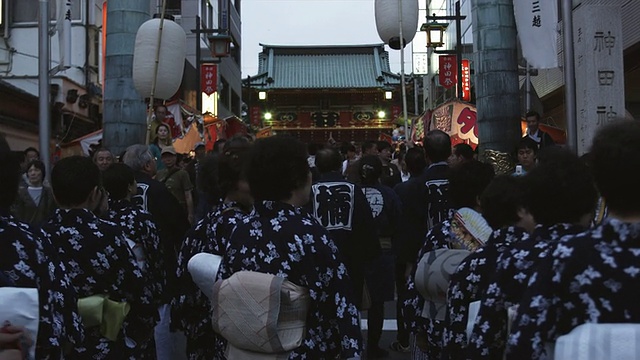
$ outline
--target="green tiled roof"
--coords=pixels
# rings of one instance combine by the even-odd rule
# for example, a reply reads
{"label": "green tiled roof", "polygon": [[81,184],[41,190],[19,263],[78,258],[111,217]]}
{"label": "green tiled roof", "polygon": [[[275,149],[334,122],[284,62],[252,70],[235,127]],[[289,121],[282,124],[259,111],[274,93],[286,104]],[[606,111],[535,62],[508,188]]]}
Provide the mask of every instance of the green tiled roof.
{"label": "green tiled roof", "polygon": [[350,89],[381,88],[400,85],[400,76],[391,73],[389,63],[388,52],[384,50],[384,44],[345,46],[275,46],[262,44],[263,50],[259,55],[259,73],[244,82],[250,81],[251,87],[266,89]]}

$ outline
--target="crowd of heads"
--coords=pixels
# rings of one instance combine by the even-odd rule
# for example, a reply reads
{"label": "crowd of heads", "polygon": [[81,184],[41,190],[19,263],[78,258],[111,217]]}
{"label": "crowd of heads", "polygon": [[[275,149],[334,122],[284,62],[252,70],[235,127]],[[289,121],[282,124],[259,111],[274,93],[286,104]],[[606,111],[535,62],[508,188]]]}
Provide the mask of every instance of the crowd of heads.
{"label": "crowd of heads", "polygon": [[[450,182],[454,207],[479,207],[489,214],[488,222],[496,226],[517,222],[522,217],[519,211],[526,208],[538,224],[584,221],[592,211],[599,195],[604,197],[611,208],[623,214],[635,211],[640,198],[633,190],[639,179],[634,170],[639,159],[636,139],[640,138],[640,124],[621,121],[603,128],[594,139],[591,153],[579,158],[567,150],[556,146],[539,150],[537,143],[527,136],[518,141],[515,158],[526,170],[526,180],[500,175],[489,185],[494,173],[491,167],[478,161],[474,150],[469,144],[457,144],[452,147],[449,135],[436,129],[425,134],[424,145],[399,150],[385,141],[365,141],[358,145],[347,142],[332,146],[306,145],[288,136],[279,136],[253,141],[245,136],[237,136],[228,140],[216,142],[216,149],[207,155],[204,142],[194,145],[195,158],[202,162],[197,186],[216,199],[224,198],[228,193],[238,190],[238,184],[243,182],[257,200],[282,200],[290,197],[294,190],[306,186],[310,167],[314,165],[320,173],[339,172],[345,160],[360,159],[359,175],[365,185],[379,182],[384,161],[400,158],[404,171],[412,175],[420,175],[428,164],[447,161],[451,168]],[[59,161],[50,176],[56,200],[63,206],[76,205],[85,201],[93,189],[102,185],[101,177],[109,180],[109,193],[118,198],[125,198],[132,183],[132,173],[143,172],[153,176],[156,172],[156,160],[147,145],[131,145],[119,159],[109,149],[102,147],[93,151],[92,158],[72,157]],[[48,174],[36,148],[28,148],[22,152],[23,160],[11,153],[15,161],[4,160],[9,168],[17,166],[34,182],[43,181]],[[163,161],[172,166],[176,159],[174,147],[166,147],[162,153]],[[0,175],[10,188],[19,181],[3,171]],[[162,124],[157,127],[158,135],[168,130],[168,126]],[[307,159],[312,152],[315,156],[315,164],[309,164]],[[526,115],[535,121],[540,117],[532,113]],[[11,202],[10,194],[4,194],[4,202]]]}

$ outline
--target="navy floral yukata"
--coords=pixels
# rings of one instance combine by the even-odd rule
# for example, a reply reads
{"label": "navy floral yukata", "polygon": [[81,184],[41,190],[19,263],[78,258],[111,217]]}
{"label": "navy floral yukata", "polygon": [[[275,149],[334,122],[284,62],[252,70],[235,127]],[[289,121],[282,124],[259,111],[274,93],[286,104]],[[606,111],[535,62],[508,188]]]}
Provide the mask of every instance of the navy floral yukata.
{"label": "navy floral yukata", "polygon": [[246,214],[241,209],[236,202],[218,204],[187,233],[178,257],[177,277],[179,286],[179,294],[172,304],[172,323],[185,333],[187,337],[187,354],[189,360],[202,360],[215,358],[216,352],[216,346],[224,348],[226,341],[215,333],[212,326],[212,310],[210,300],[197,286],[193,281],[187,269],[188,262],[195,254],[204,252],[213,254],[224,255],[227,243],[232,231]]}
{"label": "navy floral yukata", "polygon": [[504,252],[509,250],[514,243],[527,239],[529,235],[524,229],[512,226],[499,229],[493,232],[486,244],[467,257],[458,267],[455,273],[451,275],[447,296],[447,303],[446,328],[444,337],[445,357],[452,359],[464,359],[467,346],[467,338],[466,331],[468,319],[468,309],[471,302],[480,300],[495,271],[498,257]]}
{"label": "navy floral yukata", "polygon": [[307,335],[302,345],[291,353],[290,359],[322,359],[349,358],[361,355],[362,343],[358,309],[355,304],[352,285],[344,264],[337,260],[337,248],[324,228],[304,210],[285,203],[266,201],[255,205],[255,212],[242,220],[232,235],[219,271],[219,278],[226,279],[236,272],[246,270],[267,273],[282,277],[309,290],[311,301],[307,322]]}
{"label": "navy floral yukata", "polygon": [[[408,328],[412,333],[425,335],[427,349],[426,353],[419,352],[415,357],[430,359],[439,359],[443,356],[444,340],[445,322],[443,321],[422,317],[423,309],[425,305],[425,301],[422,295],[418,291],[415,284],[415,279],[417,266],[414,266],[407,282],[407,298],[404,302],[404,314],[406,323]],[[418,254],[416,261],[416,265],[425,254],[440,249],[462,249],[470,251],[475,251],[480,242],[468,233],[457,231],[452,223],[456,216],[456,212],[452,212],[451,218],[440,223],[429,230],[426,236],[425,241]]]}
{"label": "navy floral yukata", "polygon": [[487,285],[468,346],[468,353],[473,354],[475,358],[499,358],[503,356],[507,333],[507,308],[518,304],[526,288],[531,274],[538,265],[554,248],[557,242],[562,236],[576,234],[585,230],[582,226],[567,224],[556,224],[548,229],[539,224],[529,238],[518,242],[509,247],[508,251],[504,251],[498,258],[494,276]]}
{"label": "navy floral yukata", "polygon": [[37,288],[39,296],[39,325],[38,336],[36,340],[36,359],[61,359],[63,346],[76,344],[82,341],[84,331],[76,306],[77,299],[64,265],[58,260],[50,244],[32,232],[28,225],[20,222],[6,212],[0,210],[0,268],[0,272],[11,282],[10,286],[29,288]]}
{"label": "navy floral yukata", "polygon": [[134,351],[125,345],[125,335],[137,343],[143,343],[151,336],[158,315],[157,308],[153,303],[153,287],[137,264],[121,228],[114,223],[97,218],[93,213],[85,209],[58,209],[53,217],[42,228],[43,234],[54,247],[58,248],[60,260],[67,265],[67,274],[80,298],[107,293],[110,299],[116,301],[125,301],[131,305],[131,309],[126,319],[126,324],[117,341],[110,341],[101,335],[98,327],[86,329],[85,341],[75,347],[68,359],[90,359],[94,360],[113,359],[119,360],[132,355]]}
{"label": "navy floral yukata", "polygon": [[[143,270],[149,281],[149,285],[151,289],[155,306],[161,306],[161,298],[166,285],[166,270],[164,258],[163,249],[160,245],[160,239],[157,227],[150,213],[144,210],[139,206],[134,204],[128,200],[124,200],[111,201],[109,207],[109,220],[119,225],[124,231],[127,238],[136,243],[136,247],[140,246],[144,253],[144,261]],[[150,338],[144,342],[136,352],[135,358],[139,360],[144,359],[155,359],[155,341]],[[151,322],[149,325],[154,326]]]}
{"label": "navy floral yukata", "polygon": [[[435,320],[422,317],[423,308],[425,303],[424,299],[415,287],[415,278],[417,266],[414,266],[407,282],[407,296],[405,300],[403,309],[407,328],[413,333],[425,333],[428,348],[426,353],[419,355],[429,359],[438,359],[441,357],[443,330],[443,326],[442,321]],[[451,224],[449,220],[445,220],[435,226],[427,233],[425,242],[419,252],[416,263],[420,260],[425,253],[435,250],[445,248],[449,248],[449,242],[451,237],[455,236],[451,228]]]}
{"label": "navy floral yukata", "polygon": [[563,237],[548,257],[543,259],[532,274],[526,291],[520,303],[519,308],[507,346],[507,359],[545,358],[549,355],[544,352],[545,342],[554,341],[558,336],[568,333],[575,327],[584,323],[640,323],[640,307],[635,294],[640,277],[640,223],[626,223],[616,219],[610,218],[594,229],[574,236]]}

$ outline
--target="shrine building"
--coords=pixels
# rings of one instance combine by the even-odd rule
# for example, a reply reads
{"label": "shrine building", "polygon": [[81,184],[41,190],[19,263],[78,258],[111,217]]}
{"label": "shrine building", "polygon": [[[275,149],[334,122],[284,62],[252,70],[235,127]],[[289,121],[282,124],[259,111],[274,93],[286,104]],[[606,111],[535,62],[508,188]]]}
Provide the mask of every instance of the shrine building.
{"label": "shrine building", "polygon": [[331,136],[336,142],[376,140],[383,135],[390,136],[395,124],[402,116],[400,75],[390,72],[389,55],[383,44],[363,45],[297,46],[262,45],[263,49],[259,56],[258,75],[247,77],[243,82],[243,99],[248,106],[250,124],[255,129],[271,128],[274,133],[292,135],[307,143],[325,143]]}

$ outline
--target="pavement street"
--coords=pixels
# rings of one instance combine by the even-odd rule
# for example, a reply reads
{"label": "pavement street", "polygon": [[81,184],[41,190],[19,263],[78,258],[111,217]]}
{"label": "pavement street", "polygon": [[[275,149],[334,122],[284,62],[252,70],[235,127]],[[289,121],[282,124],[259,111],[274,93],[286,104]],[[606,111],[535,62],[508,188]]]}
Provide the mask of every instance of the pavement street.
{"label": "pavement street", "polygon": [[[406,360],[410,359],[410,353],[402,353],[393,351],[389,349],[389,345],[396,340],[397,326],[395,316],[395,302],[390,301],[385,303],[385,318],[382,335],[379,346],[389,352],[389,356],[384,359],[399,360]],[[367,313],[365,310],[362,314],[361,328],[363,329],[363,338],[366,342],[367,337],[366,324],[366,317]],[[366,355],[363,359],[366,359]]]}

